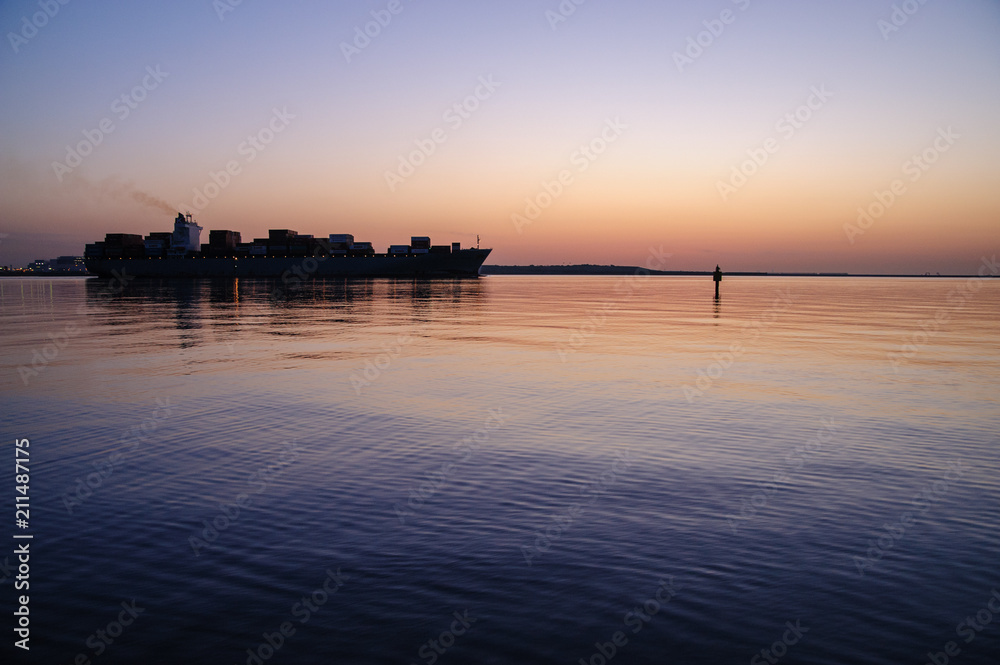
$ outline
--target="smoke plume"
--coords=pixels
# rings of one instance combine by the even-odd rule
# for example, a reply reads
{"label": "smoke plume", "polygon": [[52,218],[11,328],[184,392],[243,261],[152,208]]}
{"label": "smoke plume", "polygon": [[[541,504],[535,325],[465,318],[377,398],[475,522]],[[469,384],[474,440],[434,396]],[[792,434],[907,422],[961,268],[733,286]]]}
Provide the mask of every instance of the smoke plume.
{"label": "smoke plume", "polygon": [[133,183],[123,180],[115,175],[96,182],[77,175],[72,175],[66,179],[78,187],[85,189],[102,198],[106,197],[119,201],[131,201],[172,214],[176,212],[175,208],[165,201],[139,189]]}

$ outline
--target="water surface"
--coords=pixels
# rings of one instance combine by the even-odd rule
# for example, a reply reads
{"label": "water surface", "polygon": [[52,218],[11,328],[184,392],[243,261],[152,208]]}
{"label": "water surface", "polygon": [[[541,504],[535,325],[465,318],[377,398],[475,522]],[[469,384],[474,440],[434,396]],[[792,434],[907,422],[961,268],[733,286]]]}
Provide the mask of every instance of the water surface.
{"label": "water surface", "polygon": [[[726,278],[719,302],[706,278],[490,276],[476,281],[322,281],[277,299],[273,281],[133,282],[123,289],[95,279],[0,279],[2,430],[10,458],[15,438],[31,439],[31,662],[71,663],[79,653],[97,663],[579,663],[746,663],[766,649],[786,663],[923,663],[954,640],[960,663],[995,663],[1000,655],[1000,620],[961,628],[967,617],[986,619],[992,591],[1000,588],[998,405],[1000,284],[992,279]],[[11,625],[14,591],[8,577],[1,606]],[[132,599],[138,617],[120,629],[113,626]],[[13,494],[14,469],[6,468],[3,485]]]}

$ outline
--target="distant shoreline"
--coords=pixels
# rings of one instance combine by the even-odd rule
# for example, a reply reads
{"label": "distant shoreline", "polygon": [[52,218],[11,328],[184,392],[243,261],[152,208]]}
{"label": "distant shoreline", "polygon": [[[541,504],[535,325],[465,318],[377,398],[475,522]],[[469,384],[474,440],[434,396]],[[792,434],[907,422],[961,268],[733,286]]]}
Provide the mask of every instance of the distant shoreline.
{"label": "distant shoreline", "polygon": [[[529,275],[596,276],[646,274],[661,276],[712,276],[713,271],[668,271],[650,270],[634,266],[578,264],[576,265],[484,265],[481,269],[481,275]],[[723,273],[724,276],[741,277],[859,277],[870,278],[971,278],[980,276],[973,274],[891,274],[820,272],[769,272],[736,271]],[[0,277],[96,277],[92,274],[68,271],[46,272],[17,271],[0,269]],[[993,279],[999,276],[985,276]]]}
{"label": "distant shoreline", "polygon": [[[577,265],[542,265],[518,266],[484,265],[481,269],[482,275],[629,275],[639,273],[661,276],[712,276],[714,271],[667,271],[649,270],[634,266],[624,266],[579,264]],[[739,271],[727,272],[723,271],[723,276],[788,277],[881,277],[904,278],[930,277],[939,278],[960,278],[977,277],[977,275],[907,274],[873,274],[867,273],[857,274],[837,272],[769,272]]]}

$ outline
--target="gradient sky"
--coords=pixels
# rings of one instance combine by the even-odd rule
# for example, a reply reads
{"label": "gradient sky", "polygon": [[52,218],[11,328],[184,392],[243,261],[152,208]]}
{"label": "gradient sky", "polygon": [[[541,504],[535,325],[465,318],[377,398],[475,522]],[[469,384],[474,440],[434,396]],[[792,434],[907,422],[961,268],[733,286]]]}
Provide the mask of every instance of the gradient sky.
{"label": "gradient sky", "polygon": [[[711,2],[572,0],[299,2],[182,0],[169,3],[41,0],[59,10],[34,32],[23,23],[41,10],[38,0],[0,2],[0,75],[3,133],[0,145],[0,264],[22,265],[33,259],[76,253],[108,232],[146,233],[172,228],[172,209],[190,210],[203,227],[241,230],[246,240],[280,227],[318,235],[348,232],[381,248],[417,236],[494,247],[489,263],[644,263],[653,246],[672,253],[669,269],[725,270],[971,273],[1000,247],[1000,3],[995,0],[909,0],[890,33],[894,3],[888,0],[793,1],[715,0]],[[391,188],[385,177],[437,129],[445,140],[407,177]],[[391,5],[402,9],[349,62],[341,46]],[[71,172],[53,167],[104,120],[114,127]],[[773,154],[724,199],[718,187],[770,139]],[[899,191],[880,217],[850,233],[860,208],[880,209],[875,193],[890,190],[895,180]],[[230,161],[240,170],[210,201],[195,198]],[[778,124],[809,100],[815,89],[829,91],[796,127]],[[592,160],[578,152],[618,120],[606,149]],[[281,129],[261,151],[244,142],[272,124]],[[675,57],[702,33],[703,51],[679,68]],[[528,225],[514,222],[539,195],[547,206]],[[478,90],[481,95],[465,118],[447,112]],[[563,170],[569,184],[547,202],[543,183],[556,181]],[[147,81],[127,117],[119,101]],[[926,152],[935,161],[921,169],[908,161]],[[576,10],[556,24],[560,5]],[[156,84],[147,68],[168,74]],[[295,117],[275,121],[275,109]]]}

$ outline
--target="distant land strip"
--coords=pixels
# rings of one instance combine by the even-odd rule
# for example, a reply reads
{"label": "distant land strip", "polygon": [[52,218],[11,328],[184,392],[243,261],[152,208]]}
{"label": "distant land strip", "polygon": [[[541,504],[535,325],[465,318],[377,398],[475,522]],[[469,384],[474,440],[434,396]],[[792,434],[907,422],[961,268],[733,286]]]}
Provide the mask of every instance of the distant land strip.
{"label": "distant land strip", "polygon": [[[483,265],[480,271],[481,275],[617,275],[636,274],[639,270],[644,274],[672,276],[711,276],[714,271],[660,271],[630,266],[580,264],[576,265],[531,265],[527,266],[511,265]],[[739,271],[727,272],[723,271],[724,276],[776,276],[799,277],[927,277],[960,278],[975,277],[975,275],[911,274],[859,274],[835,272],[767,272]]]}
{"label": "distant land strip", "polygon": [[[573,265],[483,265],[479,272],[483,275],[630,275],[639,273],[661,276],[712,276],[714,271],[665,271],[653,270],[632,266],[579,264]],[[774,272],[734,271],[722,273],[726,276],[787,277],[867,277],[900,278],[934,277],[939,278],[962,278],[979,277],[973,274],[883,274],[824,272]],[[0,268],[0,276],[33,277],[94,277],[91,273],[75,271],[39,271]],[[998,278],[1000,275],[987,275],[983,278]]]}

